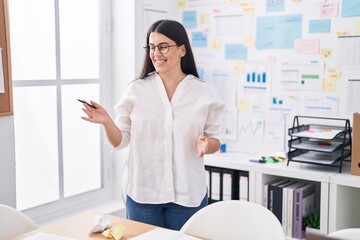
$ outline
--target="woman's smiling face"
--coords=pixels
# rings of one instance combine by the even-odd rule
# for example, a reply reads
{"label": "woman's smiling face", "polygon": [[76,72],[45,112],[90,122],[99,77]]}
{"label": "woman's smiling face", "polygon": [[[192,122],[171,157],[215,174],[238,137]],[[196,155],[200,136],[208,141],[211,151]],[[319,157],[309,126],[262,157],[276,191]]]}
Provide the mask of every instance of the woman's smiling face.
{"label": "woman's smiling face", "polygon": [[153,65],[156,71],[160,74],[167,74],[173,71],[177,71],[181,70],[181,59],[185,54],[185,49],[184,45],[178,47],[175,42],[169,38],[162,34],[156,32],[152,32],[149,37],[150,55]]}

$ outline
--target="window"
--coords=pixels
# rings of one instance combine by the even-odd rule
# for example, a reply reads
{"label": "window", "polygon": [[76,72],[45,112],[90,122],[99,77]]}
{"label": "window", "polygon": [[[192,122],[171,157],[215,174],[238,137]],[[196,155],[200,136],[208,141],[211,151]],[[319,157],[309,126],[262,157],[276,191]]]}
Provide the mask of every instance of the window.
{"label": "window", "polygon": [[108,23],[104,19],[109,19],[108,1],[94,0],[10,0],[9,4],[12,63],[15,133],[17,206],[19,210],[32,209],[39,209],[43,207],[58,209],[67,205],[72,207],[80,198],[97,201],[106,197],[108,189],[108,182],[104,176],[106,165],[104,159],[108,157],[103,151],[102,131],[98,125],[85,122],[79,117],[83,115],[81,109],[82,105],[75,98],[90,99],[103,103],[109,101],[109,96],[101,93],[109,79],[104,78],[109,75],[104,66],[109,66],[109,57],[102,57],[104,52],[110,52],[109,35],[102,26]]}

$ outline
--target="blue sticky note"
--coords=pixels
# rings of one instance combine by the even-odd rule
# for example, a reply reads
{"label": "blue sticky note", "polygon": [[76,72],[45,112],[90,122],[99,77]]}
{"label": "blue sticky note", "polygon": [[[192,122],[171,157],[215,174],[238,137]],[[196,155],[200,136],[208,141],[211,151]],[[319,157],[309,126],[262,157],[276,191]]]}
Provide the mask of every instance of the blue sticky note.
{"label": "blue sticky note", "polygon": [[184,11],[182,17],[182,22],[184,27],[187,28],[196,28],[197,24],[197,12],[195,11]]}
{"label": "blue sticky note", "polygon": [[244,45],[240,44],[229,44],[225,45],[225,59],[230,60],[247,60],[247,49]]}
{"label": "blue sticky note", "polygon": [[288,49],[294,47],[294,40],[302,38],[302,14],[295,14],[293,15],[269,16],[257,17],[256,30],[256,49]]}
{"label": "blue sticky note", "polygon": [[192,46],[195,47],[206,47],[208,45],[207,42],[207,35],[205,33],[201,32],[192,32]]}
{"label": "blue sticky note", "polygon": [[358,0],[343,0],[342,3],[341,12],[341,16],[343,17],[347,17],[360,16],[360,1]]}
{"label": "blue sticky note", "polygon": [[266,5],[266,10],[267,12],[271,12],[284,11],[284,0],[267,0]]}
{"label": "blue sticky note", "polygon": [[320,20],[310,20],[309,23],[309,33],[329,33],[330,31],[330,26],[331,22],[330,19],[322,19]]}
{"label": "blue sticky note", "polygon": [[201,79],[205,79],[204,76],[205,72],[204,74],[204,69],[199,67],[198,66],[197,71],[199,75],[200,80]]}

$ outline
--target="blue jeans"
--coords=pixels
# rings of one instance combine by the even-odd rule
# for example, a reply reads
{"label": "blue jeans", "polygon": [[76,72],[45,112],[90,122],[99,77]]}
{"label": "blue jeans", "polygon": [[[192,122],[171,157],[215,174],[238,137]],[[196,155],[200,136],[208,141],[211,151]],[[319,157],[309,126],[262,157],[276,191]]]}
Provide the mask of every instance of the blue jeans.
{"label": "blue jeans", "polygon": [[176,230],[180,230],[187,220],[196,212],[207,205],[208,198],[206,194],[199,207],[185,207],[174,203],[154,204],[144,204],[136,202],[128,196],[126,200],[126,214],[127,219],[138,221],[170,229]]}

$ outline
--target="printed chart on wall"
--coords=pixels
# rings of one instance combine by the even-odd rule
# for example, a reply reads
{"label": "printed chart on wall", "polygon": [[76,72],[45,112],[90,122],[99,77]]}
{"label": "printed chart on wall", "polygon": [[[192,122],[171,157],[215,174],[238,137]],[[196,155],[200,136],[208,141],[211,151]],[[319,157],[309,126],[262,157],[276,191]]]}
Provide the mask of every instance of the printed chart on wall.
{"label": "printed chart on wall", "polygon": [[270,98],[268,107],[266,115],[265,132],[265,140],[271,142],[275,142],[281,145],[285,148],[288,136],[287,135],[287,130],[291,125],[296,114],[298,114],[298,105],[299,103],[297,98],[293,96],[287,95],[281,95],[277,96],[273,96]]}
{"label": "printed chart on wall", "polygon": [[287,63],[282,63],[280,73],[280,83],[283,89],[294,90],[303,90],[320,91],[322,88],[322,82],[323,78],[324,66],[322,63],[305,63],[301,64]]}
{"label": "printed chart on wall", "polygon": [[351,69],[347,69],[344,73],[343,80],[345,80],[347,84],[347,94],[346,92],[347,100],[347,112],[350,114],[357,113],[355,112],[360,112],[360,66],[357,68]]}
{"label": "printed chart on wall", "polygon": [[167,19],[169,18],[168,11],[164,9],[149,2],[144,2],[143,5],[143,32],[146,33],[151,25],[155,22],[162,19]]}

